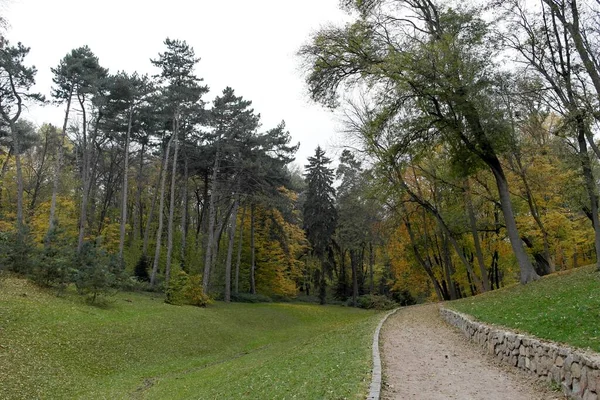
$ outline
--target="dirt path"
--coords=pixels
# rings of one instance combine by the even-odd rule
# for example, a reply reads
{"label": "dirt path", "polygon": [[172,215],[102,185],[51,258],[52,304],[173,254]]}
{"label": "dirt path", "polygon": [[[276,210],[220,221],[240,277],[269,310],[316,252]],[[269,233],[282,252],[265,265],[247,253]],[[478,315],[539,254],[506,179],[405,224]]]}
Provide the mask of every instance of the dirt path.
{"label": "dirt path", "polygon": [[382,329],[382,346],[383,378],[382,399],[411,399],[434,400],[441,399],[476,400],[534,400],[563,399],[559,392],[550,392],[548,388],[530,376],[518,370],[498,364],[471,343],[458,331],[444,323],[440,318],[437,304],[403,308],[389,318]]}

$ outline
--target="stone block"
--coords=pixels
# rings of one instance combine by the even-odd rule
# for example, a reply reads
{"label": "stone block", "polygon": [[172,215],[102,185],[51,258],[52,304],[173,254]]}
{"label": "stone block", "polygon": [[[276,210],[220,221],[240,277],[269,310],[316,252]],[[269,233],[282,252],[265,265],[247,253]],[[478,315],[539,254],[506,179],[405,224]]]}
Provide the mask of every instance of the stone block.
{"label": "stone block", "polygon": [[563,367],[564,365],[564,358],[562,356],[558,355],[555,360],[554,365],[558,367]]}
{"label": "stone block", "polygon": [[578,380],[581,376],[581,367],[578,363],[574,362],[575,363],[572,363],[570,368],[571,374],[573,378],[578,378]]}
{"label": "stone block", "polygon": [[594,393],[588,389],[586,389],[583,398],[583,400],[598,400],[597,394],[595,393]]}

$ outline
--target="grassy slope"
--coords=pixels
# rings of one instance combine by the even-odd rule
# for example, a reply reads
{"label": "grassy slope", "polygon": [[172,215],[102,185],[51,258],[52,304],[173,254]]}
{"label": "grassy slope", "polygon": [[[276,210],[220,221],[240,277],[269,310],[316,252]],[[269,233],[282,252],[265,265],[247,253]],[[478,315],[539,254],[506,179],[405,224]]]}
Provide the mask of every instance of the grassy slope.
{"label": "grassy slope", "polygon": [[481,321],[501,325],[521,331],[530,333],[540,338],[569,344],[576,347],[587,348],[600,352],[600,275],[594,267],[590,266],[548,276],[527,285],[517,285],[446,304],[448,307],[471,315]]}
{"label": "grassy slope", "polygon": [[167,399],[175,398],[230,399],[321,399],[364,398],[368,385],[371,361],[370,339],[380,314],[349,308],[291,304],[216,304],[206,309],[170,306],[149,295],[122,293],[106,308],[91,307],[72,297],[59,298],[40,290],[23,280],[8,279],[0,288],[0,399],[30,398],[109,398],[113,399],[132,398]]}

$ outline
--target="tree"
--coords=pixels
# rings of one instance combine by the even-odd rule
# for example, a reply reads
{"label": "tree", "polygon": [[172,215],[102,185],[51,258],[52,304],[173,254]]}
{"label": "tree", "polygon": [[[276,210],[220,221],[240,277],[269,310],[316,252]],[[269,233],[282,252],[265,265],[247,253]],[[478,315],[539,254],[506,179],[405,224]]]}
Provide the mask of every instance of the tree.
{"label": "tree", "polygon": [[33,67],[24,66],[24,59],[30,51],[19,42],[16,46],[7,45],[0,50],[0,115],[2,119],[10,128],[13,150],[15,157],[17,181],[17,231],[20,236],[24,230],[23,207],[23,180],[21,162],[21,150],[20,143],[24,125],[17,124],[26,103],[30,101],[43,102],[45,98],[40,94],[31,92],[31,88],[35,83],[35,77],[37,70]]}
{"label": "tree", "polygon": [[331,239],[336,228],[337,216],[334,203],[335,191],[333,187],[334,173],[328,166],[332,161],[325,156],[325,152],[318,146],[315,151],[315,155],[308,158],[305,175],[307,183],[307,191],[303,211],[303,226],[308,240],[311,246],[311,253],[321,262],[320,280],[319,284],[320,292],[319,296],[321,304],[326,304],[326,284],[327,264],[326,255],[331,243]]}
{"label": "tree", "polygon": [[317,33],[310,44],[303,47],[300,52],[310,66],[307,81],[313,99],[329,106],[336,107],[338,90],[341,86],[361,82],[372,88],[376,105],[370,110],[372,117],[368,123],[367,135],[373,138],[386,126],[398,126],[402,120],[406,129],[396,129],[398,134],[395,153],[405,153],[420,142],[435,140],[455,145],[461,152],[464,163],[485,165],[494,175],[509,238],[520,267],[521,282],[526,283],[538,278],[524,249],[515,220],[507,179],[499,157],[510,132],[509,127],[493,96],[495,89],[494,71],[487,66],[494,65],[494,52],[487,24],[479,18],[480,10],[465,7],[458,9],[440,6],[428,0],[374,0],[345,2],[346,7],[356,12],[357,20],[343,28],[326,28]]}
{"label": "tree", "polygon": [[[200,85],[201,79],[194,74],[194,69],[199,60],[195,55],[194,50],[184,41],[167,39],[164,43],[168,50],[160,54],[157,60],[151,60],[154,65],[162,70],[157,76],[163,85],[165,99],[171,112],[172,118],[170,123],[172,132],[170,141],[174,142],[174,153],[172,165],[170,198],[168,227],[167,256],[165,271],[165,281],[168,286],[170,274],[173,245],[173,231],[175,203],[177,161],[179,146],[179,137],[182,117],[187,117],[192,111],[197,112],[202,110],[203,104],[199,98],[209,90],[207,86]],[[159,223],[159,230],[151,283],[154,283],[160,252],[160,236],[162,227]],[[161,187],[161,206],[159,210],[159,220],[162,220],[162,208],[164,192],[164,183],[165,173]],[[165,159],[165,169],[168,164],[168,147]]]}
{"label": "tree", "polygon": [[[251,106],[252,102],[244,99],[240,96],[236,96],[232,88],[228,87],[223,90],[222,95],[215,98],[210,115],[210,123],[214,130],[212,134],[215,152],[213,165],[208,213],[208,235],[205,255],[203,279],[203,289],[206,294],[209,290],[210,276],[212,269],[216,243],[216,219],[217,211],[216,202],[221,193],[220,186],[220,174],[223,161],[235,162],[240,163],[239,156],[242,150],[242,146],[247,143],[250,137],[258,127],[260,116],[255,113]],[[239,202],[239,198],[236,198],[232,208],[235,212],[231,218],[232,222],[236,221]],[[241,183],[242,175],[238,174],[234,181],[234,191],[240,192],[238,187]],[[229,274],[229,283],[226,282],[226,287],[230,286],[231,257],[228,258],[226,275]],[[230,239],[229,251],[233,245]],[[236,231],[230,232],[230,238]]]}

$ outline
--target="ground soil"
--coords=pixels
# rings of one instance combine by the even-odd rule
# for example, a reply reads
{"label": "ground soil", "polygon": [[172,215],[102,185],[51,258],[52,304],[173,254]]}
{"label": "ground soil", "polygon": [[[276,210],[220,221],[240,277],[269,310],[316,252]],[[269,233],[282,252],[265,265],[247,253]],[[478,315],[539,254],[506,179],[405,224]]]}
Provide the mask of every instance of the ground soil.
{"label": "ground soil", "polygon": [[389,317],[382,330],[382,345],[383,378],[382,399],[413,399],[434,400],[441,399],[476,400],[538,400],[563,399],[561,393],[552,390],[549,385],[528,374],[515,368],[500,364],[473,344],[468,342],[463,334],[441,320],[437,304],[401,308],[395,315]]}

